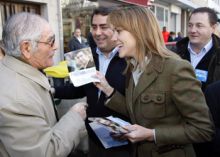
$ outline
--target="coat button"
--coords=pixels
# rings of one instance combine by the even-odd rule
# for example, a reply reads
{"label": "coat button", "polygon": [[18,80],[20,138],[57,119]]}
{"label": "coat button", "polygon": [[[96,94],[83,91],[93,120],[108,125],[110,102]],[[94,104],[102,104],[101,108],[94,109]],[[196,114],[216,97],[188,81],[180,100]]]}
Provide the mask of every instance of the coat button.
{"label": "coat button", "polygon": [[145,100],[149,100],[149,96],[147,94],[144,98]]}
{"label": "coat button", "polygon": [[161,96],[157,96],[156,100],[157,98],[157,101],[161,101],[162,100]]}

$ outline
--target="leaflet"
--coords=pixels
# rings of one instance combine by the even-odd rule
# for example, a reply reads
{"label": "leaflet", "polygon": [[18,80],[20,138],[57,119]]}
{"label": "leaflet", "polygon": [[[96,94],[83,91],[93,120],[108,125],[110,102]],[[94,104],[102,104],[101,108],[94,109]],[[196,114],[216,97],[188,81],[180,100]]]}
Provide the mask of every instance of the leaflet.
{"label": "leaflet", "polygon": [[103,145],[106,149],[113,147],[116,147],[129,144],[128,143],[128,141],[120,141],[115,139],[110,135],[113,134],[122,135],[130,132],[123,127],[123,126],[128,125],[130,125],[130,123],[123,120],[119,118],[110,116],[105,118],[97,117],[90,117],[89,120],[93,122],[89,123],[90,126]]}
{"label": "leaflet", "polygon": [[94,77],[96,73],[96,69],[93,58],[92,53],[90,47],[85,48],[81,49],[80,49],[66,53],[67,54],[64,54],[65,59],[67,62],[69,73],[70,79],[75,87],[81,86],[92,82],[99,82],[101,81],[96,78],[94,78]]}

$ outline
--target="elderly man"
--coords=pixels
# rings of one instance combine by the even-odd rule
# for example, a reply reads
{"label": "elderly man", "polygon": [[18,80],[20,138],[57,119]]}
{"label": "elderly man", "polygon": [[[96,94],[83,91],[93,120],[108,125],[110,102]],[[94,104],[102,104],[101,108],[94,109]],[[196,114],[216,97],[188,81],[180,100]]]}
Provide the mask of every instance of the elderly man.
{"label": "elderly man", "polygon": [[[182,58],[187,60],[191,63],[195,70],[195,74],[202,84],[202,89],[204,93],[206,89],[210,84],[220,80],[220,38],[214,34],[217,26],[217,22],[218,18],[215,11],[213,9],[205,7],[201,7],[193,10],[189,18],[188,31],[188,37],[184,38],[177,43],[177,52]],[[203,143],[201,144],[194,144],[195,151],[197,157],[207,157],[207,156],[211,157],[209,149],[207,143]],[[212,104],[208,104],[211,110],[213,108]],[[218,97],[214,97],[216,98],[212,101],[216,101]],[[213,147],[210,144],[209,147]],[[217,110],[214,111],[217,112]]]}
{"label": "elderly man", "polygon": [[55,43],[55,36],[47,21],[41,18],[40,16],[28,13],[20,13],[11,17],[4,26],[2,36],[5,53],[5,57],[1,60],[0,77],[1,82],[0,97],[0,157],[63,157],[68,156],[72,149],[77,147],[80,140],[80,132],[85,129],[84,120],[86,116],[85,107],[86,103],[80,103],[76,104],[58,121],[57,121],[52,98],[50,94],[50,86],[47,79],[41,71],[42,69],[53,65],[53,56],[57,47]]}

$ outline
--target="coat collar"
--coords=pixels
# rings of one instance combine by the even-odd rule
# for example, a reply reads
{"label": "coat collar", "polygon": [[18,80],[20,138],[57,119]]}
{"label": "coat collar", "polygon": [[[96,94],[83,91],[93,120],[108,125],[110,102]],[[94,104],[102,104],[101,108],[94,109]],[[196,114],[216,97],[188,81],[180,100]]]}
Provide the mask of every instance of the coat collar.
{"label": "coat collar", "polygon": [[[184,38],[176,43],[177,51],[177,53],[182,57],[180,58],[186,59],[190,61],[190,55],[188,51],[187,46],[189,42],[189,38],[187,37]],[[214,34],[212,34],[213,47],[211,49],[215,48],[214,49],[216,50],[217,55],[220,55],[220,38]]]}
{"label": "coat collar", "polygon": [[28,64],[25,63],[19,60],[14,57],[6,55],[5,56],[2,61],[2,64],[9,68],[10,69],[23,76],[32,80],[41,86],[49,91],[50,89],[50,85],[46,76],[37,69]]}
{"label": "coat collar", "polygon": [[162,72],[164,67],[164,63],[165,59],[157,55],[153,55],[143,74],[140,77],[137,86],[135,86],[135,88],[133,84],[133,80],[131,86],[132,87],[134,87],[133,98],[133,102],[135,102],[138,96],[157,78],[158,74]]}

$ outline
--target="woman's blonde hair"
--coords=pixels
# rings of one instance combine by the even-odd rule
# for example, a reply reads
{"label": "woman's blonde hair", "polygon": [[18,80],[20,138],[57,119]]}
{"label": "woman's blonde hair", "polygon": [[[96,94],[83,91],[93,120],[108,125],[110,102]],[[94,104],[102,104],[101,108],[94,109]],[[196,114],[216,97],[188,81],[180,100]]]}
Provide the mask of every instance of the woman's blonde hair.
{"label": "woman's blonde hair", "polygon": [[145,65],[145,56],[147,56],[150,60],[153,54],[155,54],[163,57],[178,56],[166,48],[162,35],[158,22],[153,13],[148,9],[143,7],[133,6],[129,6],[131,7],[126,7],[118,9],[115,10],[110,13],[108,17],[108,22],[114,26],[116,28],[120,28],[125,30],[129,32],[133,35],[136,40],[136,44],[137,62],[141,65]]}

